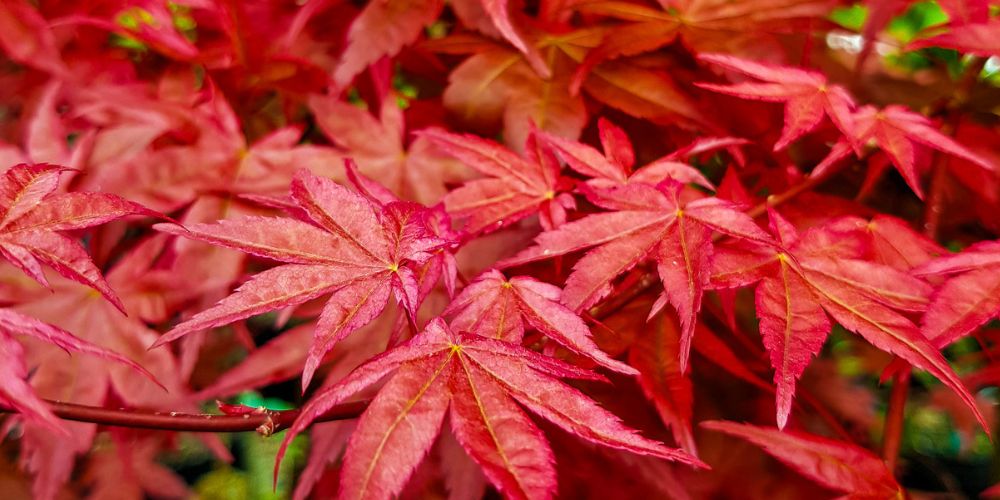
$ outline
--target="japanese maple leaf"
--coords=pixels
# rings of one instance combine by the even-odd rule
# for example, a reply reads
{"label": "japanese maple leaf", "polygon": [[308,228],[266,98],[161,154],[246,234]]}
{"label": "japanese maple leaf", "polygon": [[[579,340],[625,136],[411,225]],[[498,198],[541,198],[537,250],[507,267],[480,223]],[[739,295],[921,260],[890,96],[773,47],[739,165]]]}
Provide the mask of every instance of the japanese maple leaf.
{"label": "japanese maple leaf", "polygon": [[574,76],[573,89],[578,89],[583,80],[596,65],[606,60],[649,52],[665,46],[679,38],[695,53],[704,53],[717,51],[767,54],[768,49],[775,46],[773,38],[779,33],[788,33],[797,29],[808,33],[811,20],[825,19],[835,3],[828,0],[766,0],[762,1],[698,0],[679,2],[661,0],[657,8],[635,3],[615,0],[576,3],[573,7],[583,13],[607,16],[625,21],[609,31],[598,46],[589,52]]}
{"label": "japanese maple leaf", "polygon": [[385,56],[395,56],[403,47],[412,43],[419,37],[425,27],[437,20],[444,4],[443,0],[386,0],[368,3],[362,11],[353,21],[347,33],[347,46],[341,56],[341,60],[333,75],[336,84],[342,88],[347,86],[353,78],[367,67]]}
{"label": "japanese maple leaf", "polygon": [[[153,375],[132,361],[119,354],[77,337],[67,331],[11,309],[0,308],[0,405],[17,410],[27,421],[37,423],[51,430],[66,432],[63,425],[26,380],[28,372],[24,357],[24,348],[13,336],[19,335],[33,338],[54,345],[67,352],[78,352],[119,363],[143,374],[153,380]],[[62,362],[65,363],[65,353],[62,353]]]}
{"label": "japanese maple leaf", "polygon": [[633,172],[635,158],[631,142],[621,129],[603,117],[597,120],[603,153],[588,145],[558,137],[544,132],[539,132],[540,138],[551,146],[570,168],[591,178],[586,181],[588,185],[598,188],[607,188],[618,187],[631,182],[639,182],[654,185],[668,178],[684,183],[695,183],[709,189],[713,189],[712,184],[695,168],[678,160],[679,157],[701,153],[718,148],[727,147],[745,143],[745,140],[733,138],[704,138],[688,147],[655,160]]}
{"label": "japanese maple leaf", "polygon": [[[181,87],[185,92],[184,99],[195,101],[179,107],[166,96],[136,95],[135,89],[107,87],[98,95],[86,96],[83,106],[97,117],[124,114],[132,107],[147,110],[142,116],[133,117],[134,111],[121,118],[100,123],[103,131],[125,129],[116,134],[98,135],[101,162],[93,158],[82,180],[83,186],[124,193],[127,197],[162,211],[174,211],[203,196],[213,193],[238,194],[277,194],[285,191],[295,171],[306,167],[318,175],[343,176],[341,153],[327,146],[300,144],[303,128],[294,125],[277,129],[249,144],[242,130],[240,120],[218,88],[210,84],[199,91],[186,87],[192,83],[163,81],[161,85]],[[194,131],[194,138],[186,141],[169,141],[167,146],[155,148],[153,142],[164,135],[179,134]],[[179,112],[186,114],[179,123],[175,115]],[[123,152],[121,144],[133,145]],[[109,102],[116,98],[123,102]]]}
{"label": "japanese maple leaf", "polygon": [[983,5],[984,9],[980,16],[976,16],[975,22],[965,22],[952,20],[946,32],[912,41],[906,48],[910,50],[928,47],[940,47],[953,49],[966,54],[988,57],[1000,55],[1000,38],[997,34],[1000,30],[1000,19],[995,17],[991,19],[987,18],[988,14],[988,5]]}
{"label": "japanese maple leaf", "polygon": [[142,433],[135,431],[130,432],[117,429],[111,432],[115,447],[103,446],[90,457],[83,476],[91,495],[97,498],[142,498],[146,495],[162,498],[180,498],[189,497],[192,493],[182,478],[173,470],[156,459],[170,444],[161,433]]}
{"label": "japanese maple leaf", "polygon": [[942,348],[963,337],[1000,314],[1000,241],[987,241],[975,244],[956,254],[943,256],[917,267],[913,272],[918,276],[947,278],[934,294],[921,323],[921,330],[936,347]]}
{"label": "japanese maple leaf", "polygon": [[[649,319],[649,327],[638,333],[636,341],[629,350],[629,363],[639,371],[638,380],[646,397],[651,401],[664,424],[670,427],[675,440],[681,448],[693,454],[698,453],[691,424],[693,416],[693,387],[691,381],[680,368],[681,329],[676,316],[666,310]],[[703,335],[699,335],[699,340],[695,340],[695,349],[700,351],[698,344]]]}
{"label": "japanese maple leaf", "polygon": [[437,129],[426,129],[418,133],[441,150],[488,177],[470,181],[446,194],[444,201],[447,211],[454,216],[467,219],[465,231],[471,234],[494,231],[538,212],[543,228],[553,228],[565,221],[567,208],[575,208],[572,196],[563,192],[568,184],[560,175],[560,166],[551,152],[539,143],[535,134],[529,135],[524,158],[492,141],[468,134],[456,134]]}
{"label": "japanese maple leaf", "polygon": [[108,17],[102,17],[87,15],[71,15],[57,20],[61,24],[82,24],[94,26],[133,40],[137,40],[168,57],[182,61],[191,61],[199,56],[199,50],[179,30],[174,21],[173,14],[166,3],[159,0],[139,0],[135,2],[122,2],[119,9],[113,12],[108,12]]}
{"label": "japanese maple leaf", "polygon": [[58,81],[53,81],[44,87],[35,105],[32,113],[24,119],[24,140],[20,147],[0,143],[0,166],[6,167],[10,165],[25,163],[29,164],[46,163],[65,165],[71,168],[80,168],[91,152],[90,144],[92,135],[83,135],[71,151],[67,144],[66,137],[68,132],[57,109],[65,87]]}
{"label": "japanese maple leaf", "polygon": [[[924,199],[916,160],[918,155],[926,154],[923,148],[928,147],[971,162],[991,172],[996,172],[996,166],[939,131],[928,118],[899,105],[890,105],[880,110],[868,104],[858,109],[853,115],[853,127],[851,136],[859,144],[874,143],[885,153],[910,187],[919,198]],[[847,144],[843,141],[834,145],[827,157],[816,167],[810,175],[820,175],[851,152]]]}
{"label": "japanese maple leaf", "polygon": [[0,255],[43,285],[48,285],[41,266],[44,264],[66,277],[95,289],[119,309],[124,310],[121,301],[105,280],[81,244],[60,232],[88,228],[130,215],[162,216],[143,207],[112,194],[76,192],[56,193],[60,174],[68,169],[59,166],[44,164],[32,165],[22,164],[10,168],[0,176]]}
{"label": "japanese maple leaf", "polygon": [[591,215],[538,235],[535,245],[502,262],[500,266],[511,266],[595,247],[578,261],[566,282],[561,302],[574,311],[581,311],[593,305],[610,292],[613,279],[649,257],[656,261],[658,273],[664,286],[664,294],[654,307],[652,315],[668,302],[676,308],[682,325],[680,363],[685,368],[704,288],[708,284],[712,255],[711,233],[714,231],[731,236],[765,242],[770,240],[769,236],[754,223],[752,219],[729,202],[710,197],[683,203],[679,198],[682,185],[669,180],[655,187],[643,184],[632,184],[612,190],[591,190],[588,198],[594,203],[613,212]]}
{"label": "japanese maple leaf", "polygon": [[300,304],[327,294],[332,295],[319,317],[303,376],[303,387],[307,387],[323,355],[339,341],[379,315],[393,293],[410,314],[414,314],[419,284],[411,266],[427,259],[441,241],[428,234],[422,224],[423,207],[399,201],[380,209],[365,197],[302,169],[291,182],[290,197],[300,219],[249,216],[210,224],[195,224],[186,228],[175,225],[157,225],[157,229],[285,263],[258,274],[216,305],[178,325],[159,339],[152,347],[159,346],[193,332],[227,324],[262,313]]}
{"label": "japanese maple leaf", "polygon": [[846,89],[838,85],[830,84],[822,73],[791,67],[761,63],[721,54],[700,54],[698,59],[761,80],[761,82],[746,82],[729,85],[697,83],[702,88],[743,98],[785,103],[785,122],[781,135],[773,147],[775,151],[781,150],[803,135],[815,129],[820,123],[824,116],[828,116],[846,137],[853,138],[852,112],[855,106],[853,99]]}
{"label": "japanese maple leaf", "polygon": [[398,494],[439,433],[446,413],[457,441],[479,465],[490,482],[505,496],[516,498],[551,498],[555,492],[556,482],[552,451],[541,433],[517,403],[572,434],[596,444],[700,466],[701,462],[682,451],[671,449],[638,435],[579,391],[559,381],[557,377],[594,378],[591,373],[512,344],[472,334],[453,332],[442,320],[436,319],[420,334],[396,348],[372,359],[307,403],[285,439],[278,461],[292,438],[310,425],[320,414],[360,390],[392,374],[360,419],[346,451],[341,474],[340,498],[389,498]]}
{"label": "japanese maple leaf", "polygon": [[[603,30],[593,28],[567,33],[533,33],[533,43],[548,62],[552,78],[543,79],[530,66],[522,53],[478,39],[445,39],[428,42],[429,49],[451,54],[472,54],[449,74],[449,84],[443,96],[443,104],[465,124],[487,132],[502,123],[505,140],[510,147],[519,148],[525,141],[529,120],[542,130],[567,138],[577,138],[586,124],[588,116],[583,96],[569,93],[570,77],[589,49],[600,43]],[[711,122],[702,113],[691,96],[679,88],[672,78],[666,65],[652,65],[623,60],[603,63],[593,68],[581,85],[585,93],[596,100],[634,116],[663,124],[682,125],[703,125]]]}
{"label": "japanese maple leaf", "polygon": [[835,232],[843,232],[852,233],[852,237],[859,237],[863,242],[863,247],[859,247],[864,253],[859,257],[903,271],[908,272],[947,252],[935,242],[915,230],[904,220],[884,214],[878,214],[869,220],[851,216],[841,217],[827,221],[825,225]]}
{"label": "japanese maple leaf", "polygon": [[850,498],[903,498],[905,493],[881,458],[858,446],[797,431],[784,431],[725,421],[708,421],[701,424],[705,428],[721,432],[750,442],[796,471],[826,488],[845,493]]}
{"label": "japanese maple leaf", "polygon": [[397,197],[430,205],[438,203],[447,192],[446,184],[465,180],[469,177],[466,168],[458,162],[436,151],[427,138],[419,136],[411,143],[406,143],[406,126],[402,109],[396,103],[392,94],[383,100],[377,115],[354,105],[331,96],[313,96],[309,102],[310,109],[314,112],[317,123],[326,136],[339,147],[343,154],[356,161],[361,171],[392,191]]}
{"label": "japanese maple leaf", "polygon": [[714,288],[737,288],[757,282],[755,294],[761,334],[775,372],[777,424],[784,428],[790,412],[796,383],[812,357],[820,350],[831,328],[827,314],[847,329],[859,334],[876,347],[896,355],[913,365],[931,373],[962,397],[981,421],[981,417],[972,397],[937,349],[924,337],[919,328],[898,311],[924,311],[932,287],[906,273],[887,266],[859,259],[865,242],[860,238],[822,226],[815,227],[801,234],[775,211],[771,211],[771,229],[780,244],[774,248],[739,242],[731,246],[717,248],[712,278]]}
{"label": "japanese maple leaf", "polygon": [[442,316],[454,316],[449,326],[458,331],[465,331],[512,343],[519,343],[523,338],[526,324],[574,352],[586,356],[611,369],[625,374],[637,374],[636,370],[609,357],[591,339],[590,332],[584,321],[575,313],[558,302],[562,292],[559,288],[526,276],[517,276],[508,280],[501,272],[492,269],[483,273],[465,288],[449,305]]}
{"label": "japanese maple leaf", "polygon": [[61,56],[57,42],[48,22],[31,2],[24,0],[12,0],[0,3],[0,47],[11,59],[27,66],[34,67],[61,77],[69,77],[69,72]]}
{"label": "japanese maple leaf", "polygon": [[[503,126],[505,142],[512,148],[522,148],[529,132],[528,123],[561,136],[578,137],[586,123],[587,114],[582,97],[567,93],[569,61],[559,55],[555,48],[548,48],[545,52],[549,54],[551,78],[543,79],[532,67],[524,54],[493,42],[477,38],[471,40],[460,39],[444,46],[440,51],[448,53],[472,54],[448,75],[449,84],[442,98],[443,105],[457,117],[460,122],[473,130],[485,132]],[[428,46],[433,50],[450,40],[431,41]]]}

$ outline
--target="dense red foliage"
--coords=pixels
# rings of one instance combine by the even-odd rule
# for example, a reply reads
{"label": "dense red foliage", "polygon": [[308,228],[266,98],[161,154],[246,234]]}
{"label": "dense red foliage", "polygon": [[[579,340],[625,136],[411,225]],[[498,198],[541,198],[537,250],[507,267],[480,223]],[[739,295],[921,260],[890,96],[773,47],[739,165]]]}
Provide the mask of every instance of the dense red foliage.
{"label": "dense red foliage", "polygon": [[[326,0],[1,0],[0,7],[0,409],[4,410],[0,490],[102,498],[185,497],[192,485],[156,458],[179,445],[176,429],[228,430],[244,417],[265,437],[288,425],[274,473],[296,434],[310,434],[310,456],[293,489],[298,498],[484,497],[492,490],[510,498],[789,497],[903,498],[929,486],[905,481],[910,466],[899,456],[914,409],[934,409],[950,420],[965,449],[997,425],[989,386],[1000,383],[995,320],[1000,310],[1000,5],[989,0],[867,1],[854,6],[834,0],[375,0],[367,3]],[[227,420],[182,416],[250,389],[301,405],[286,413],[218,402]],[[197,439],[221,461],[233,460],[220,435],[204,431]],[[952,493],[986,486],[943,482]]]}

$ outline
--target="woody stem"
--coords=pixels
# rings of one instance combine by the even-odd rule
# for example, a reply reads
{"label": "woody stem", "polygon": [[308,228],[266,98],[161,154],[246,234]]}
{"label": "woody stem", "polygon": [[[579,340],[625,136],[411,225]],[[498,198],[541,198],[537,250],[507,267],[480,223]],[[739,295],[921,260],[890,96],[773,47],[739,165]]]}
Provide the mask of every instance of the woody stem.
{"label": "woody stem", "polygon": [[[207,432],[235,432],[256,431],[263,426],[268,426],[267,434],[287,429],[299,415],[300,410],[267,411],[246,415],[223,415],[152,411],[119,408],[119,409],[97,407],[53,401],[46,401],[52,411],[60,419],[122,427],[152,429],[168,431]],[[336,405],[313,422],[322,422],[357,418],[368,405],[367,400]],[[15,410],[0,407],[0,412],[12,412]]]}

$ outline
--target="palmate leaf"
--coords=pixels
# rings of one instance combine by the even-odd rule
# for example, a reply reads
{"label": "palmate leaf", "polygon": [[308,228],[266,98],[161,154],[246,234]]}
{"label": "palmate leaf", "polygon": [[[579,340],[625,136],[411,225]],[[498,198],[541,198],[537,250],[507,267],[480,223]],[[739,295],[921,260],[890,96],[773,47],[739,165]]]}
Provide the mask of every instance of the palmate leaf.
{"label": "palmate leaf", "polygon": [[921,175],[917,168],[917,160],[919,156],[926,153],[925,148],[930,148],[970,162],[990,172],[997,172],[997,167],[948,136],[940,132],[927,117],[913,112],[901,105],[890,105],[880,110],[867,104],[852,114],[852,128],[845,140],[835,144],[826,158],[809,174],[815,176],[823,174],[837,162],[851,153],[848,144],[863,144],[874,142],[888,157],[897,170],[918,197],[924,197],[920,179]]}
{"label": "palmate leaf", "polygon": [[60,174],[68,169],[46,164],[27,165],[21,164],[10,168],[0,176],[0,255],[43,285],[48,285],[42,270],[43,263],[63,276],[95,289],[120,310],[124,311],[121,301],[107,283],[80,243],[58,232],[85,229],[130,215],[141,215],[163,218],[160,214],[111,194],[74,192],[56,194]]}
{"label": "palmate leaf", "polygon": [[454,216],[467,219],[466,231],[473,234],[493,231],[513,223],[535,213],[539,213],[543,227],[553,228],[565,221],[566,209],[575,207],[572,197],[561,192],[566,188],[560,174],[560,166],[550,152],[539,144],[535,133],[529,134],[526,146],[526,157],[522,158],[497,143],[471,135],[454,134],[437,129],[428,129],[420,132],[420,137],[427,139],[441,150],[488,177],[467,182],[463,186],[448,193],[444,199],[446,209]]}
{"label": "palmate leaf", "polygon": [[714,189],[711,183],[695,168],[678,160],[679,156],[702,153],[715,149],[744,143],[745,141],[733,138],[703,138],[685,150],[675,152],[653,161],[633,172],[635,159],[632,145],[624,131],[603,117],[597,121],[604,153],[588,145],[542,132],[538,133],[542,140],[550,145],[569,167],[590,178],[586,182],[590,187],[601,188],[619,187],[631,182],[639,182],[654,185],[666,179],[672,179],[685,184],[692,182],[708,189]]}
{"label": "palmate leaf", "polygon": [[763,83],[749,82],[726,85],[699,83],[700,87],[742,98],[785,103],[785,123],[780,137],[774,146],[775,152],[786,148],[790,143],[817,127],[824,116],[828,116],[842,133],[850,140],[854,137],[853,133],[852,112],[855,106],[853,99],[846,89],[838,85],[830,84],[822,73],[794,68],[760,63],[720,54],[699,54],[700,60],[759,79]]}
{"label": "palmate leaf", "polygon": [[151,373],[128,358],[75,336],[67,331],[16,311],[0,308],[0,379],[0,403],[17,410],[29,420],[61,432],[66,432],[63,426],[25,380],[27,373],[23,349],[13,336],[22,335],[35,338],[56,346],[68,352],[76,352],[98,357],[127,366],[158,384]]}
{"label": "palmate leaf", "polygon": [[705,428],[721,432],[748,441],[810,479],[828,488],[848,494],[848,498],[904,498],[904,492],[882,460],[867,450],[851,444],[820,437],[796,431],[781,431],[744,424],[721,421],[708,421],[701,424]]}
{"label": "palmate leaf", "polygon": [[362,416],[348,446],[341,474],[340,498],[388,498],[398,494],[439,433],[447,411],[457,440],[502,494],[514,498],[551,498],[556,488],[552,453],[540,431],[524,414],[517,403],[572,434],[596,444],[698,466],[703,464],[683,451],[671,449],[639,436],[580,392],[559,381],[556,377],[595,378],[591,373],[512,344],[472,334],[456,334],[440,319],[435,320],[420,334],[400,346],[370,360],[335,385],[329,387],[308,402],[286,437],[279,459],[292,439],[332,406],[392,373],[391,377]]}
{"label": "palmate leaf", "polygon": [[736,288],[757,282],[756,303],[762,336],[775,372],[778,427],[784,427],[789,415],[796,381],[823,344],[831,326],[827,315],[849,330],[859,334],[876,347],[896,355],[913,365],[931,373],[962,398],[983,425],[988,428],[971,395],[940,353],[912,322],[898,311],[924,311],[932,288],[918,279],[890,267],[861,260],[850,235],[826,226],[815,227],[800,235],[780,214],[771,210],[771,228],[780,244],[772,249],[743,242],[717,249],[712,278],[714,288]]}
{"label": "palmate leaf", "polygon": [[390,93],[382,99],[377,115],[333,96],[312,96],[308,104],[316,117],[319,128],[338,148],[333,150],[356,161],[360,170],[402,199],[432,205],[440,201],[447,192],[445,184],[465,180],[468,176],[468,170],[458,162],[440,153],[424,138],[417,138],[407,145],[406,126],[403,110],[395,103],[395,94]]}
{"label": "palmate leaf", "polygon": [[669,180],[656,187],[640,183],[627,185],[613,190],[590,190],[588,198],[597,205],[616,211],[591,215],[538,235],[535,245],[500,263],[504,268],[595,247],[580,259],[567,280],[561,301],[572,310],[579,312],[593,305],[609,293],[611,280],[648,258],[656,260],[658,273],[664,285],[664,296],[654,307],[653,314],[667,303],[676,308],[682,325],[680,360],[682,371],[686,368],[692,338],[704,288],[708,283],[712,253],[709,235],[713,231],[735,237],[767,243],[771,238],[734,205],[716,198],[704,198],[685,203],[678,201],[681,185]]}
{"label": "palmate leaf", "polygon": [[301,304],[327,294],[333,294],[320,315],[303,375],[303,387],[307,387],[323,356],[338,342],[379,315],[393,293],[409,314],[415,314],[419,285],[410,266],[425,262],[445,242],[431,233],[426,224],[427,210],[412,203],[394,202],[380,207],[364,196],[303,170],[297,173],[291,185],[291,211],[303,220],[249,216],[213,224],[198,224],[185,228],[175,225],[157,225],[159,230],[238,250],[285,263],[257,275],[219,303],[180,324],[159,339],[153,346],[162,345],[196,331],[223,325],[258,314]]}
{"label": "palmate leaf", "polygon": [[1000,314],[1000,242],[988,241],[973,245],[958,254],[943,256],[914,269],[915,275],[930,277],[947,277],[946,281],[935,291],[921,324],[922,331],[938,348],[942,348],[967,335]]}
{"label": "palmate leaf", "polygon": [[611,59],[649,52],[672,43],[679,38],[697,54],[723,50],[743,52],[757,52],[770,43],[775,35],[796,30],[809,31],[810,21],[826,17],[834,2],[827,0],[694,0],[681,3],[660,1],[658,7],[649,7],[642,4],[613,0],[600,0],[575,4],[574,8],[583,13],[605,16],[624,21],[611,29],[596,48],[590,51],[574,76],[573,85],[574,92],[596,65]]}
{"label": "palmate leaf", "polygon": [[637,374],[636,370],[607,356],[593,341],[586,323],[575,313],[558,302],[562,292],[558,287],[524,276],[518,276],[507,280],[498,270],[488,270],[470,284],[455,298],[442,315],[454,317],[449,325],[458,331],[467,331],[486,337],[518,344],[523,339],[526,323],[568,349],[589,358],[602,365],[620,373]]}

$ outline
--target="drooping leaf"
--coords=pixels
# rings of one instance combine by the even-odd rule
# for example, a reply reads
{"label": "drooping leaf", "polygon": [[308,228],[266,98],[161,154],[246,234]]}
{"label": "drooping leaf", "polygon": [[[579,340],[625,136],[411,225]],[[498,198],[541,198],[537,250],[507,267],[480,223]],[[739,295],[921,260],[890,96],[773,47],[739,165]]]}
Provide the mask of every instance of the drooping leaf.
{"label": "drooping leaf", "polygon": [[781,431],[744,424],[721,421],[702,422],[703,427],[746,440],[752,443],[806,477],[830,489],[848,494],[850,498],[900,498],[905,494],[881,459],[870,452],[855,445],[816,436],[796,431]]}
{"label": "drooping leaf", "polygon": [[708,282],[711,248],[707,236],[712,231],[736,237],[766,242],[770,239],[751,219],[733,205],[716,198],[704,198],[685,203],[678,200],[681,185],[667,182],[655,188],[644,184],[633,184],[613,190],[593,190],[590,197],[592,201],[618,211],[591,215],[539,235],[535,245],[502,262],[502,266],[518,265],[593,247],[574,267],[563,293],[562,302],[573,311],[581,311],[593,305],[609,293],[611,280],[648,258],[655,259],[666,294],[653,311],[670,302],[678,311],[682,327],[680,358],[682,369],[686,368],[688,355],[703,291]]}
{"label": "drooping leaf", "polygon": [[948,278],[935,292],[921,322],[921,331],[937,348],[942,348],[967,335],[1000,314],[1000,280],[997,275],[1000,264],[1000,244],[994,241],[987,241],[972,246],[957,254],[943,256],[925,263],[913,271],[919,276],[940,276]]}
{"label": "drooping leaf", "polygon": [[692,429],[693,405],[693,393],[692,382],[680,369],[679,359],[680,339],[680,326],[675,316],[666,312],[662,312],[649,320],[649,327],[646,332],[641,332],[629,352],[629,362],[640,372],[639,381],[644,393],[653,403],[662,421],[669,426],[678,445],[687,452],[696,455],[697,451]]}
{"label": "drooping leaf", "polygon": [[747,82],[730,85],[699,83],[702,88],[743,98],[785,103],[785,123],[780,137],[773,147],[775,151],[781,150],[800,137],[816,128],[824,116],[828,116],[842,133],[850,140],[854,129],[852,113],[856,103],[846,89],[838,85],[830,84],[822,73],[749,61],[721,54],[700,54],[699,59],[726,69],[759,79],[762,83]]}
{"label": "drooping leaf", "polygon": [[518,276],[508,280],[498,270],[488,270],[466,287],[442,314],[446,316],[455,316],[449,325],[458,331],[465,331],[486,337],[514,343],[520,342],[524,335],[525,323],[570,350],[590,358],[602,365],[621,373],[636,374],[634,369],[607,356],[591,339],[590,332],[583,320],[576,314],[558,302],[562,292],[558,287],[524,276]]}
{"label": "drooping leaf", "polygon": [[514,401],[577,436],[601,445],[699,466],[698,460],[679,450],[673,450],[641,437],[578,391],[554,378],[566,376],[589,377],[589,373],[514,345],[473,334],[456,334],[437,318],[421,334],[396,348],[372,359],[342,381],[324,390],[307,404],[286,437],[283,448],[322,413],[364,387],[392,374],[360,421],[348,447],[341,479],[341,497],[386,498],[398,492],[437,436],[445,411],[451,406],[450,418],[458,440],[497,488],[512,497],[549,498],[555,487],[550,454],[538,429],[523,414]]}
{"label": "drooping leaf", "polygon": [[777,391],[777,419],[779,427],[784,427],[790,411],[795,382],[823,344],[830,327],[827,314],[847,329],[859,334],[876,347],[896,355],[919,368],[927,370],[960,396],[982,423],[983,419],[971,395],[939,352],[910,320],[898,311],[923,311],[932,290],[926,283],[887,266],[871,263],[843,253],[843,234],[821,225],[801,234],[773,209],[770,213],[772,230],[781,244],[775,248],[754,247],[753,243],[739,242],[741,249],[731,247],[719,248],[712,279],[714,286],[721,288],[740,287],[758,281],[756,306],[761,319],[761,331],[774,368]]}
{"label": "drooping leaf", "polygon": [[185,228],[174,225],[156,226],[163,231],[196,239],[286,263],[259,274],[213,307],[198,314],[171,330],[153,345],[158,346],[199,330],[223,325],[258,314],[300,304],[327,294],[333,294],[320,316],[303,377],[303,387],[307,386],[324,354],[345,337],[372,320],[382,312],[392,291],[410,315],[415,313],[416,288],[410,266],[424,262],[442,242],[426,230],[421,207],[401,202],[392,203],[376,213],[376,205],[361,195],[303,170],[297,174],[291,187],[291,200],[303,220],[251,217],[211,224],[200,224]]}

